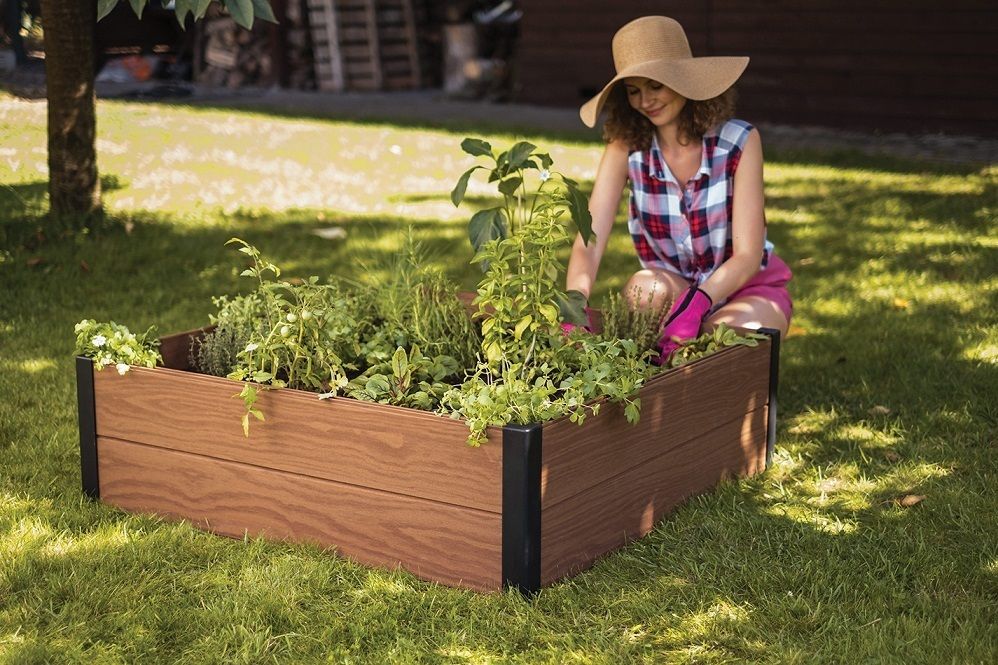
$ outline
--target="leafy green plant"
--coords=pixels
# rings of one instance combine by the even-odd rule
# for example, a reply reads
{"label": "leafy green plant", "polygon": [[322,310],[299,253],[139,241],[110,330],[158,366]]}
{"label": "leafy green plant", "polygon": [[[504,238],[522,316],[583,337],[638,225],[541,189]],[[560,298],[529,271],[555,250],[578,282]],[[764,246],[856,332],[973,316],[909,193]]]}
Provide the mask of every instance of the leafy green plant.
{"label": "leafy green plant", "polygon": [[[549,231],[562,224],[561,218],[567,212],[574,228],[587,244],[593,238],[592,221],[587,198],[575,181],[552,169],[553,162],[548,153],[539,152],[534,144],[522,141],[497,155],[489,143],[481,139],[465,138],[461,144],[462,150],[475,157],[486,157],[492,164],[474,166],[461,175],[451,193],[451,201],[458,207],[464,199],[470,178],[478,170],[487,171],[489,183],[495,182],[503,201],[501,205],[477,211],[469,220],[468,233],[478,263],[482,264],[483,271],[489,270],[491,258],[479,255],[490,242],[511,239],[521,231],[542,226]],[[532,268],[542,270],[544,275],[552,279],[557,278],[559,266],[531,255],[527,246],[521,244],[504,250],[516,250],[515,255],[509,257],[508,266],[516,269],[514,274],[526,276]],[[564,293],[552,289],[549,295],[555,299],[563,319],[576,323],[585,323],[585,299],[580,292]],[[535,188],[529,190],[527,173],[537,171]],[[516,322],[524,326],[539,325],[546,316],[527,323]]]}
{"label": "leafy green plant", "polygon": [[154,367],[163,360],[158,350],[159,341],[155,336],[155,327],[150,327],[142,336],[137,336],[126,327],[111,321],[102,323],[88,318],[76,324],[74,330],[76,334],[75,353],[81,356],[92,358],[96,369],[100,370],[113,364],[121,375],[128,373],[130,365]]}
{"label": "leafy green plant", "polygon": [[721,322],[713,331],[706,332],[694,339],[685,342],[670,358],[666,366],[668,368],[677,367],[717,352],[724,348],[740,345],[754,347],[758,345],[759,341],[766,339],[766,335],[750,332],[745,335],[740,335],[733,329]]}
{"label": "leafy green plant", "polygon": [[436,408],[442,397],[452,386],[443,379],[456,376],[460,369],[458,362],[450,356],[440,355],[431,358],[422,354],[418,346],[413,346],[409,351],[399,346],[389,361],[371,367],[362,375],[352,380],[345,390],[348,396],[363,400],[429,410]]}
{"label": "leafy green plant", "polygon": [[249,415],[263,421],[263,414],[255,408],[260,384],[318,391],[328,396],[335,395],[349,383],[347,371],[356,369],[354,362],[360,354],[359,332],[362,328],[353,313],[357,308],[354,298],[336,286],[320,284],[315,276],[297,283],[279,280],[280,268],[263,258],[258,250],[241,239],[233,238],[227,244],[238,244],[240,252],[250,257],[253,264],[241,274],[258,280],[257,293],[262,303],[265,324],[261,332],[254,332],[245,348],[238,353],[235,367],[228,377],[240,381],[247,381],[239,395],[244,401],[247,411],[243,418],[243,428],[248,437]]}
{"label": "leafy green plant", "polygon": [[467,309],[457,296],[458,287],[444,276],[440,270],[433,268],[424,248],[416,239],[410,227],[399,251],[383,270],[371,270],[370,273],[387,273],[387,279],[361,287],[357,293],[361,301],[359,318],[368,320],[375,329],[364,342],[364,358],[371,364],[384,361],[391,357],[397,347],[417,345],[430,355],[447,355],[453,357],[465,368],[474,367],[480,348],[480,334],[470,318]]}

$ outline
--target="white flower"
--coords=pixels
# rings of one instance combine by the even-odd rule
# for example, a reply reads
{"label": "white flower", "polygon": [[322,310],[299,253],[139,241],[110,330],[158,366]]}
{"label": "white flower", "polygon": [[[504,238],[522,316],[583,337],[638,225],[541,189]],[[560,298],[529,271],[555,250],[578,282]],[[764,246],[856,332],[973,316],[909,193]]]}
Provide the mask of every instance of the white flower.
{"label": "white flower", "polygon": [[125,363],[118,363],[116,366],[117,372],[118,370],[119,375],[125,375],[129,370],[129,365]]}
{"label": "white flower", "polygon": [[249,353],[257,349],[259,345],[256,343],[250,343],[245,347],[245,352]]}
{"label": "white flower", "polygon": [[544,170],[541,170],[539,175],[541,182],[545,182],[550,179],[551,175],[550,176],[550,171],[546,169],[542,169]]}
{"label": "white flower", "polygon": [[102,335],[96,335],[91,341],[92,345],[96,347],[101,347],[105,345],[107,341],[106,337]]}

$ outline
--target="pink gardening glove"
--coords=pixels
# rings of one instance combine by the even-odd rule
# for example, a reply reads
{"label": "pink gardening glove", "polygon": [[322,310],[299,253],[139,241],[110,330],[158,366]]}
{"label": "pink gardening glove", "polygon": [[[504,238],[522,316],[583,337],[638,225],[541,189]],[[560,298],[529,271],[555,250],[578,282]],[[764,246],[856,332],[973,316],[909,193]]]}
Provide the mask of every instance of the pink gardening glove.
{"label": "pink gardening glove", "polygon": [[703,320],[713,305],[712,300],[703,290],[696,286],[691,286],[683,295],[674,302],[663,327],[662,334],[657,345],[660,351],[660,355],[656,360],[657,364],[664,364],[672,354],[680,347],[682,342],[698,337]]}
{"label": "pink gardening glove", "polygon": [[592,333],[592,319],[590,307],[585,307],[586,321],[586,325],[579,325],[566,322],[561,322],[561,329],[563,334],[567,335],[576,330],[582,330],[588,333]]}

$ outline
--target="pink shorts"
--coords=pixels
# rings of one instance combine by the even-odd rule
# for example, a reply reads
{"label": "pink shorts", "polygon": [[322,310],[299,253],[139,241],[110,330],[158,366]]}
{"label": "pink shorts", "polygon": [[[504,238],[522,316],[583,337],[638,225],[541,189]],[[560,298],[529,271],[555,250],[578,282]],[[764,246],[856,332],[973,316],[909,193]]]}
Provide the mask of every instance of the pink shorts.
{"label": "pink shorts", "polygon": [[766,266],[755,275],[737,291],[730,296],[722,305],[747,296],[760,296],[775,303],[784,314],[789,322],[792,314],[792,302],[786,286],[792,277],[792,272],[783,260],[771,252]]}

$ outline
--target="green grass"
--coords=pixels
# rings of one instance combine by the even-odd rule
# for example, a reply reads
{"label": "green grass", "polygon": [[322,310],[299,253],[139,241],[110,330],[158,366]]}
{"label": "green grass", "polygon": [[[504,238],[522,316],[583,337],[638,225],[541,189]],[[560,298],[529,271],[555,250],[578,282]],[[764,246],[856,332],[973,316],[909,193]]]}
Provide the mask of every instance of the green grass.
{"label": "green grass", "polygon": [[[526,663],[723,662],[822,663],[862,662],[991,663],[998,658],[998,480],[995,458],[998,429],[998,171],[986,168],[937,167],[847,154],[776,153],[767,160],[767,209],[771,238],[794,271],[795,319],[782,354],[779,433],[774,467],[760,477],[730,483],[683,506],[648,536],[573,579],[543,591],[531,602],[514,594],[482,595],[426,584],[402,572],[372,571],[308,546],[218,538],[175,523],[125,514],[82,498],[79,483],[72,326],[82,318],[111,319],[141,330],[154,323],[165,333],[203,325],[211,309],[210,296],[240,289],[238,256],[222,243],[234,234],[255,243],[292,275],[362,274],[397,249],[405,226],[412,225],[448,275],[470,288],[476,280],[462,226],[469,213],[448,203],[449,188],[470,160],[457,147],[464,134],[440,129],[349,123],[165,106],[100,103],[98,148],[109,213],[107,224],[90,234],[63,230],[45,222],[45,107],[0,96],[0,583],[0,662],[357,662]],[[592,181],[600,147],[531,135],[552,152],[557,168],[582,181]],[[626,232],[618,229],[600,275],[601,293],[621,287],[636,265]],[[334,224],[347,229],[346,240],[323,240],[311,232]],[[476,205],[488,204],[488,190],[476,184],[468,191]],[[926,497],[911,508],[897,502],[909,493]],[[494,144],[514,140],[491,130]]]}

